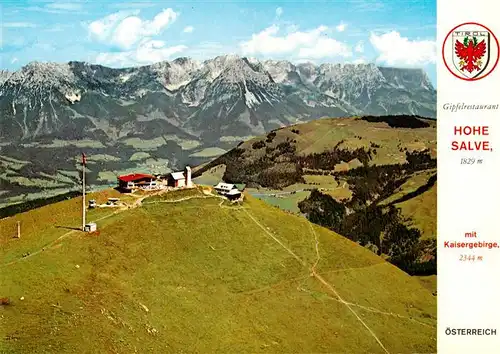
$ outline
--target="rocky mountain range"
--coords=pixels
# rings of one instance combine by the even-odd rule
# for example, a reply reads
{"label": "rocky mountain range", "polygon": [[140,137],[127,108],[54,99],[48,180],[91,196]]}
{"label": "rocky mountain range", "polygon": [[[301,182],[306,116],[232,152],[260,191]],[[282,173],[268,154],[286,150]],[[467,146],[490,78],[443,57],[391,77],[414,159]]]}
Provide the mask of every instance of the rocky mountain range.
{"label": "rocky mountain range", "polygon": [[355,115],[386,115],[407,114],[434,118],[436,114],[436,92],[423,70],[378,67],[372,64],[293,64],[286,61],[260,60],[227,55],[200,62],[185,57],[141,67],[117,69],[80,62],[71,62],[62,64],[33,62],[14,72],[0,71],[0,186],[7,195],[14,189],[33,187],[22,178],[48,179],[58,185],[63,184],[52,179],[61,170],[75,170],[77,156],[84,150],[96,156],[95,163],[101,165],[91,179],[95,184],[116,179],[107,173],[140,167],[165,166],[177,168],[186,163],[196,164],[218,155],[251,136],[259,135],[279,127],[324,117],[341,117]]}
{"label": "rocky mountain range", "polygon": [[180,130],[189,135],[215,141],[222,136],[244,136],[263,133],[277,127],[300,119],[307,120],[326,116],[408,114],[435,117],[435,91],[423,70],[384,68],[373,65],[333,64],[314,65],[310,64],[294,65],[285,61],[262,61],[234,56],[220,56],[202,63],[186,58],[136,68],[116,69],[79,62],[61,64],[33,62],[16,72],[1,72],[0,77],[0,125],[1,139],[9,141],[30,140],[50,136],[66,139],[104,136],[111,140],[138,133],[153,122],[160,122],[167,131],[157,132],[171,134]]}

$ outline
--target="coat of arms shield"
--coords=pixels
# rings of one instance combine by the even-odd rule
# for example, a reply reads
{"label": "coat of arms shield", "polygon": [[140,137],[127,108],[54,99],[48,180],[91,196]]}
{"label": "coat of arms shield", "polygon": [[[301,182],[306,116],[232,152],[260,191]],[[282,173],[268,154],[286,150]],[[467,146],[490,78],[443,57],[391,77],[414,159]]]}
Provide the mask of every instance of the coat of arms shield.
{"label": "coat of arms shield", "polygon": [[474,79],[483,73],[488,66],[490,58],[490,33],[487,31],[459,31],[461,30],[452,32],[452,48],[453,52],[452,56],[454,66],[461,75],[468,79]]}

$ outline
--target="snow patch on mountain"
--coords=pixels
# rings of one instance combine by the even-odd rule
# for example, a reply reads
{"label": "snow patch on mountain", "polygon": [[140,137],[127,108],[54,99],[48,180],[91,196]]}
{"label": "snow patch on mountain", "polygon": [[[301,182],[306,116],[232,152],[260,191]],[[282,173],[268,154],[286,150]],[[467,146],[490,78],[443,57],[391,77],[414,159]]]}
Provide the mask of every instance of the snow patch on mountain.
{"label": "snow patch on mountain", "polygon": [[120,83],[125,83],[131,78],[131,74],[123,74],[125,75],[121,75],[119,78],[119,80],[122,82]]}
{"label": "snow patch on mountain", "polygon": [[252,92],[248,90],[245,79],[243,82],[244,84],[244,91],[245,103],[249,108],[253,108],[258,105],[260,104],[260,102],[257,98]]}
{"label": "snow patch on mountain", "polygon": [[78,92],[73,92],[69,93],[66,93],[65,96],[67,100],[73,104],[76,102],[79,102],[81,99],[81,94]]}

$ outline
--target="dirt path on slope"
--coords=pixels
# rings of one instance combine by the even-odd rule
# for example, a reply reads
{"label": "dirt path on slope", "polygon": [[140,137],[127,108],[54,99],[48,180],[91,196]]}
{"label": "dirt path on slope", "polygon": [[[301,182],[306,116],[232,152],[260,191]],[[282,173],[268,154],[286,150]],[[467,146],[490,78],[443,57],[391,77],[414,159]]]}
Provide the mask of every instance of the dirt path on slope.
{"label": "dirt path on slope", "polygon": [[335,289],[332,284],[328,283],[321,275],[316,272],[316,268],[321,258],[319,252],[319,241],[316,233],[312,224],[308,222],[312,234],[314,238],[315,244],[315,249],[317,257],[316,261],[311,268],[312,274],[316,278],[332,292],[338,300],[340,302],[344,304],[354,315],[359,321],[369,332],[372,336],[386,353],[389,353],[380,340],[373,331],[362,319],[353,308],[351,304],[343,299],[340,295]]}
{"label": "dirt path on slope", "polygon": [[[326,281],[321,275],[316,272],[316,267],[320,260],[319,247],[319,241],[312,225],[308,223],[311,228],[312,234],[314,236],[315,244],[315,249],[317,257],[316,261],[311,267],[311,275],[318,280],[332,292],[338,300],[340,302],[345,305],[358,320],[367,330],[383,350],[385,353],[389,354],[389,352],[382,343],[381,341],[374,332],[362,319],[353,308],[350,303],[344,300],[338,293],[331,284]],[[274,240],[298,261],[303,265],[307,266],[305,262],[286,246],[270,232],[246,210],[244,210],[252,221]]]}
{"label": "dirt path on slope", "polygon": [[269,232],[267,228],[265,227],[258,221],[245,209],[245,212],[254,223],[258,226],[267,234],[274,240],[298,261],[304,266],[307,266],[305,262],[298,256],[286,246],[270,232]]}
{"label": "dirt path on slope", "polygon": [[[341,301],[337,298],[331,297],[332,296],[327,296],[328,299],[341,303],[346,303],[352,306],[357,307],[363,310],[370,312],[384,315],[398,318],[414,322],[424,326],[430,327],[435,329],[436,327],[431,324],[419,321],[410,317],[401,315],[396,313],[384,311],[371,307],[355,303],[345,301]],[[312,295],[314,294],[313,292],[303,288],[299,284],[298,290],[305,292]]]}

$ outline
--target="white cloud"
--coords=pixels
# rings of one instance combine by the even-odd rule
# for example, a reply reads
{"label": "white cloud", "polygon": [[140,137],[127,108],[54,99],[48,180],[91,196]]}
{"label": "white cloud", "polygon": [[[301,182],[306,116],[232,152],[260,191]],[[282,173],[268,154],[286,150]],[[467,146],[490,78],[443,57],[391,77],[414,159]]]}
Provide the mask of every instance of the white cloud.
{"label": "white cloud", "polygon": [[155,40],[148,38],[142,39],[134,50],[108,53],[100,53],[96,58],[96,62],[103,65],[120,66],[129,66],[150,64],[170,59],[174,55],[184,51],[188,48],[184,45],[180,45],[167,47],[165,42],[160,40]]}
{"label": "white cloud", "polygon": [[347,57],[351,55],[351,52],[347,46],[343,43],[333,39],[329,38],[319,38],[313,46],[300,48],[298,56],[301,58],[308,58],[317,59],[330,57],[335,56],[340,56]]}
{"label": "white cloud", "polygon": [[148,33],[154,34],[158,34],[170,24],[174,22],[179,14],[169,8],[165,9],[154,17],[153,21],[148,21],[144,22],[144,31]]}
{"label": "white cloud", "polygon": [[342,21],[340,24],[336,26],[336,30],[339,32],[341,32],[345,31],[346,27],[347,29],[347,24],[343,23]]}
{"label": "white cloud", "polygon": [[194,31],[194,27],[192,26],[186,26],[183,30],[184,33],[192,33]]}
{"label": "white cloud", "polygon": [[131,16],[136,15],[140,12],[137,10],[133,11],[121,11],[117,12],[95,21],[91,22],[87,27],[90,38],[96,40],[105,42],[104,41],[108,40],[112,37],[113,31],[118,23],[123,20]]}
{"label": "white cloud", "polygon": [[379,53],[377,60],[379,62],[383,62],[390,65],[416,66],[436,62],[436,42],[431,40],[411,40],[406,37],[401,37],[400,32],[392,31],[381,35],[371,34],[370,41],[373,46]]}
{"label": "white cloud", "polygon": [[4,23],[0,23],[0,26],[4,28],[32,28],[36,27],[36,25],[32,23],[28,22],[6,22]]}
{"label": "white cloud", "polygon": [[91,38],[97,40],[115,45],[123,49],[131,49],[133,45],[147,37],[158,35],[170,24],[176,20],[178,13],[174,12],[170,7],[159,13],[150,21],[144,20],[137,16],[140,11],[135,11],[132,13],[125,11],[121,11],[107,16],[99,20],[94,21],[88,25],[88,30]]}
{"label": "white cloud", "polygon": [[282,16],[283,12],[283,8],[279,7],[277,9],[276,7],[275,14],[276,12],[276,17],[278,17],[278,18]]}
{"label": "white cloud", "polygon": [[354,49],[355,51],[355,52],[359,53],[363,53],[364,51],[364,41],[359,41],[356,45]]}
{"label": "white cloud", "polygon": [[351,51],[347,45],[332,38],[326,37],[329,28],[325,26],[320,26],[314,29],[307,31],[297,31],[288,33],[282,36],[278,36],[279,28],[277,25],[273,25],[256,34],[253,34],[251,39],[240,43],[240,49],[244,55],[286,55],[294,57],[297,59],[304,58],[316,59],[330,57],[340,56],[347,57],[351,55]]}
{"label": "white cloud", "polygon": [[[119,52],[104,52],[97,55],[95,61],[100,64],[120,67],[142,65],[149,64],[170,59],[175,54],[185,51],[187,47],[183,45],[169,46],[162,40],[155,39],[154,37],[159,35],[178,17],[178,13],[169,8],[160,12],[151,20],[146,20],[138,16],[140,10],[130,11],[120,11],[90,23],[86,25],[90,39],[106,43],[121,49]],[[193,27],[189,26],[185,28],[186,32],[193,31]]]}
{"label": "white cloud", "polygon": [[137,43],[141,36],[141,32],[142,22],[140,18],[133,16],[134,17],[129,17],[120,22],[113,31],[111,38],[110,38],[112,42],[116,44],[120,47],[126,49],[130,48],[136,43]]}
{"label": "white cloud", "polygon": [[10,62],[12,64],[16,63],[18,60],[18,58],[14,57],[13,57]]}

